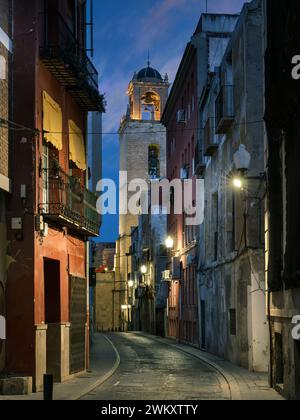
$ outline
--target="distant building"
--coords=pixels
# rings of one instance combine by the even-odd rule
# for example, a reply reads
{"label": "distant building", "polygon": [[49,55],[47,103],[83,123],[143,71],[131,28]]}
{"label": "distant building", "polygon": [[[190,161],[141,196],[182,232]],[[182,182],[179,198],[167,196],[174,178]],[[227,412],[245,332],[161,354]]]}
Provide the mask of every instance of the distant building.
{"label": "distant building", "polygon": [[[13,46],[12,39],[12,26],[11,13],[12,1],[8,0],[1,0],[0,3],[0,157],[0,249],[0,317],[5,317],[6,313],[5,304],[5,287],[7,275],[7,246],[6,219],[7,221],[6,208],[8,197],[12,190],[10,162],[11,141],[11,132],[9,129],[10,125],[7,121],[12,119],[11,106],[12,108],[11,75],[11,66]],[[5,365],[5,348],[4,341],[0,339],[0,373]]]}
{"label": "distant building", "polygon": [[103,99],[98,90],[98,73],[88,57],[85,32],[86,2],[39,2],[29,0],[25,2],[14,2],[13,24],[15,32],[23,35],[15,37],[13,73],[13,121],[27,128],[14,132],[14,148],[11,161],[11,169],[14,192],[8,203],[8,225],[9,258],[12,262],[9,268],[6,291],[7,336],[6,347],[6,371],[33,378],[34,391],[42,390],[44,372],[53,374],[56,382],[64,381],[74,373],[85,371],[89,364],[88,351],[89,347],[88,330],[89,311],[87,302],[88,280],[88,238],[99,236],[99,216],[96,210],[97,196],[88,189],[87,117],[89,112],[103,112]]}
{"label": "distant building", "polygon": [[116,244],[114,243],[96,243],[98,244],[94,244],[93,251],[93,256],[92,265],[96,270],[101,268],[102,267],[108,271],[113,271],[114,269],[115,260]]}
{"label": "distant building", "polygon": [[119,319],[115,320],[114,327],[119,328],[121,323],[127,328],[130,323],[129,311],[121,308],[128,308],[128,282],[131,263],[130,249],[132,228],[137,227],[139,215],[125,214],[128,202],[134,193],[128,191],[128,197],[124,198],[130,182],[138,178],[144,180],[150,185],[152,180],[166,177],[166,130],[160,121],[168,96],[169,82],[167,76],[163,79],[158,71],[150,67],[150,62],[147,67],[134,74],[128,88],[129,103],[127,113],[122,119],[119,131],[120,139],[120,171],[127,173],[127,180],[121,181],[120,189],[122,194],[120,201],[121,213],[119,217],[119,239],[117,243],[116,258],[116,284],[119,291],[116,291],[114,304],[120,309]]}
{"label": "distant building", "polygon": [[152,334],[161,336],[165,336],[167,332],[166,324],[167,320],[167,301],[169,284],[163,280],[163,273],[167,267],[167,250],[165,246],[165,242],[167,237],[167,214],[140,215],[138,227],[132,231],[132,240],[130,252],[132,256],[131,261],[132,262],[128,278],[131,281],[129,293],[129,303],[132,309],[132,317],[131,328]]}

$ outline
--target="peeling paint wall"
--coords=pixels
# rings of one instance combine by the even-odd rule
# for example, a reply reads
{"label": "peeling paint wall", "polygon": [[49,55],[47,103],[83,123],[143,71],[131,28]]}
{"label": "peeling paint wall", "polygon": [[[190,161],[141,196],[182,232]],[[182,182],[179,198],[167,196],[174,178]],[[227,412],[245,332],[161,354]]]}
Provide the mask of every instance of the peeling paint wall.
{"label": "peeling paint wall", "polygon": [[[224,56],[223,60],[212,81],[207,100],[203,100],[201,109],[202,127],[209,118],[216,121],[215,104],[222,86],[232,85],[234,104],[234,117],[230,127],[219,135],[213,135],[213,141],[219,145],[212,157],[202,157],[206,163],[205,180],[205,221],[200,234],[199,274],[198,278],[200,315],[200,344],[207,350],[250,370],[268,371],[268,331],[265,301],[264,271],[263,208],[263,196],[264,184],[258,180],[248,181],[245,192],[233,190],[232,178],[235,170],[233,156],[241,143],[247,146],[252,158],[248,176],[258,177],[264,170],[263,76],[262,33],[262,13],[260,1],[253,1],[245,6]],[[203,133],[202,146],[206,145]]]}

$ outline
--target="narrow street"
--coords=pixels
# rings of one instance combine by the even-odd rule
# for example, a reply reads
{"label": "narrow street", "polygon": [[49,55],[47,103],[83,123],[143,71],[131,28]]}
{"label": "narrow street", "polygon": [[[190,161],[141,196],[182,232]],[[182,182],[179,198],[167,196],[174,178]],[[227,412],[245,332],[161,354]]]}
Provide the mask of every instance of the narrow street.
{"label": "narrow street", "polygon": [[217,400],[230,398],[229,389],[223,377],[214,370],[191,355],[186,354],[165,344],[160,343],[150,338],[130,333],[128,334],[112,334],[108,336],[119,352],[121,361],[119,369],[107,382],[87,395],[82,399],[89,400],[193,400]]}

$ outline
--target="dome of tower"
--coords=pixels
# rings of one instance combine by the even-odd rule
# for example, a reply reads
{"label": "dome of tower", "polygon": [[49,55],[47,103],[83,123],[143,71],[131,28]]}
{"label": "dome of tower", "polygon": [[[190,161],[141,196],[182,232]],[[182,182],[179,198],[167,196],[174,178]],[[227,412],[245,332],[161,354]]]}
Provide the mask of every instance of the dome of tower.
{"label": "dome of tower", "polygon": [[159,82],[159,83],[163,82],[163,79],[160,73],[156,70],[149,66],[145,68],[144,68],[138,72],[136,78],[138,81],[142,81]]}

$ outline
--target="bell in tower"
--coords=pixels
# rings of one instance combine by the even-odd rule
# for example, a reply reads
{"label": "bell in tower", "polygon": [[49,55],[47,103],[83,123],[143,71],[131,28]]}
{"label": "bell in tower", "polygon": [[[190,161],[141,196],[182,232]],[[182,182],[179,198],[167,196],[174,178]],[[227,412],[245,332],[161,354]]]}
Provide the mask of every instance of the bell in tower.
{"label": "bell in tower", "polygon": [[168,90],[170,85],[167,76],[163,79],[160,73],[156,70],[150,67],[150,63],[148,60],[148,66],[144,68],[137,73],[135,73],[129,85],[128,91],[130,107],[130,120],[149,121],[160,121],[168,96]]}

